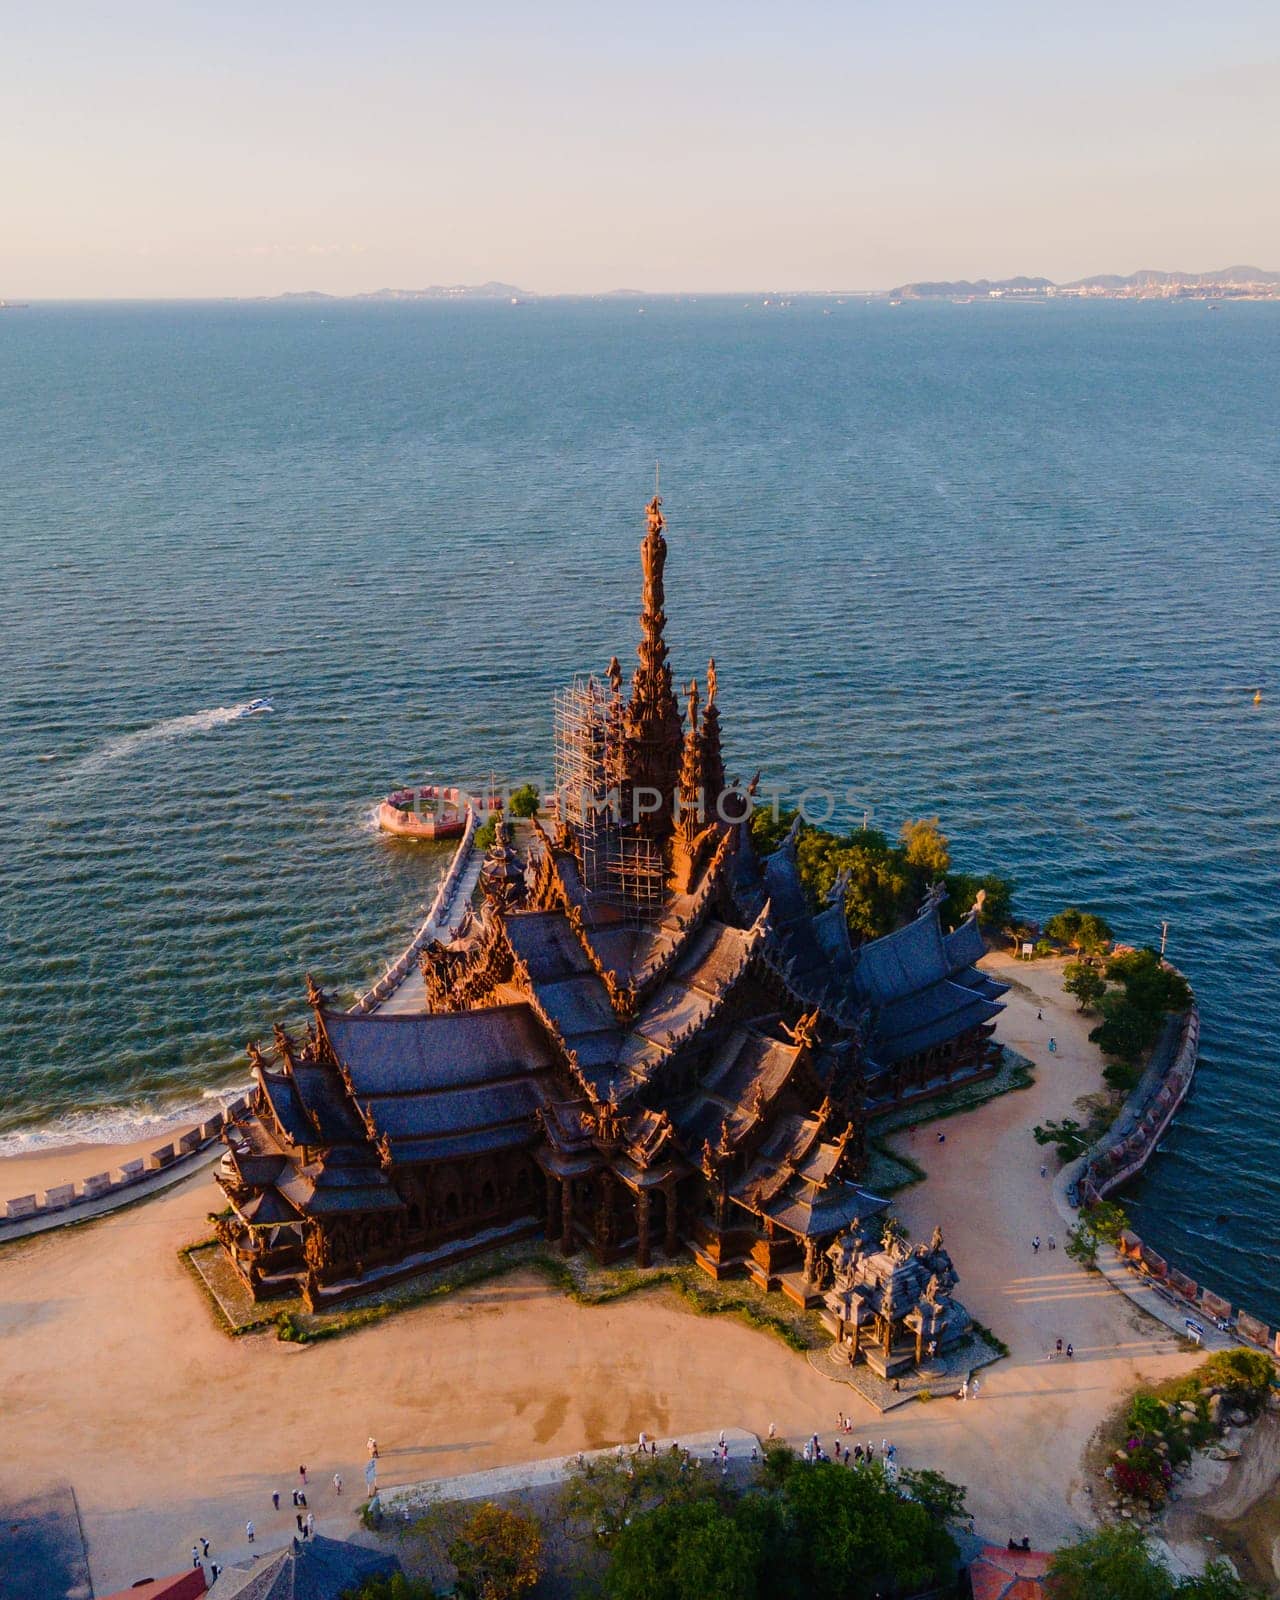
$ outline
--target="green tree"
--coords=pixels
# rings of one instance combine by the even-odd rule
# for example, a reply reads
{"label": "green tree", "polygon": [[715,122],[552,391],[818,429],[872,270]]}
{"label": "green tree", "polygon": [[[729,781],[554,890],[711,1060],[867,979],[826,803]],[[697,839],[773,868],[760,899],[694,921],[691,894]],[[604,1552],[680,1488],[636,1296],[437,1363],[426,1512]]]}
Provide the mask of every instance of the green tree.
{"label": "green tree", "polygon": [[967,1517],[966,1487],[950,1481],[943,1475],[931,1469],[903,1469],[899,1475],[899,1483],[903,1491],[919,1504],[932,1516],[943,1521],[958,1521]]}
{"label": "green tree", "polygon": [[1113,941],[1112,931],[1104,919],[1096,913],[1082,911],[1076,907],[1068,907],[1046,921],[1044,931],[1046,936],[1083,954],[1099,954],[1105,952]]}
{"label": "green tree", "polygon": [[1174,1600],[1262,1600],[1261,1594],[1236,1578],[1223,1563],[1211,1563],[1203,1575],[1176,1579],[1152,1553],[1139,1529],[1122,1525],[1086,1534],[1054,1553],[1049,1569],[1054,1600]]}
{"label": "green tree", "polygon": [[1090,1032],[1089,1039],[1099,1045],[1105,1054],[1121,1061],[1135,1062],[1151,1048],[1160,1032],[1161,1014],[1142,1009],[1131,1001],[1126,992],[1116,991],[1104,995],[1096,1004],[1102,1019]]}
{"label": "green tree", "polygon": [[1176,1592],[1180,1600],[1264,1600],[1264,1592],[1243,1583],[1223,1561],[1210,1562],[1203,1574],[1182,1579],[1178,1584]]}
{"label": "green tree", "polygon": [[1096,1230],[1091,1227],[1087,1219],[1082,1219],[1076,1223],[1069,1225],[1064,1248],[1068,1256],[1079,1264],[1087,1268],[1096,1268],[1099,1239]]}
{"label": "green tree", "polygon": [[921,1505],[900,1496],[878,1466],[854,1472],[828,1463],[793,1467],[782,1488],[784,1517],[795,1538],[789,1558],[789,1586],[783,1593],[793,1596],[840,1595],[850,1600],[872,1600],[876,1596],[908,1594],[939,1584],[953,1568],[958,1550],[944,1527]]}
{"label": "green tree", "polygon": [[537,1517],[486,1502],[475,1511],[447,1552],[457,1572],[457,1591],[468,1600],[514,1600],[538,1582],[543,1538]]}
{"label": "green tree", "polygon": [[1056,1551],[1049,1566],[1055,1600],[1169,1600],[1176,1592],[1175,1580],[1167,1569],[1152,1556],[1141,1533],[1132,1527],[1103,1527]]}
{"label": "green tree", "polygon": [[669,1452],[661,1454],[586,1458],[571,1470],[559,1496],[559,1513],[568,1537],[609,1549],[635,1518],[663,1504],[694,1502],[715,1496],[713,1476],[695,1465],[684,1466],[679,1456]]}
{"label": "green tree", "polygon": [[429,1581],[410,1578],[401,1572],[396,1574],[368,1579],[354,1593],[350,1600],[433,1600],[435,1588]]}
{"label": "green tree", "polygon": [[1033,1128],[1033,1137],[1039,1145],[1054,1145],[1060,1158],[1064,1162],[1073,1160],[1084,1152],[1089,1142],[1086,1131],[1076,1119],[1065,1118],[1060,1121],[1049,1121]]}
{"label": "green tree", "polygon": [[760,1593],[759,1572],[764,1548],[763,1531],[750,1516],[739,1517],[712,1499],[664,1505],[634,1519],[618,1536],[605,1578],[605,1591],[611,1600],[704,1600],[709,1594],[731,1600],[755,1600]]}
{"label": "green tree", "polygon": [[905,850],[907,864],[914,872],[927,881],[935,881],[944,879],[950,868],[950,853],[948,841],[941,831],[939,818],[935,817],[907,820],[902,826],[900,837]]}
{"label": "green tree", "polygon": [[1094,1008],[1107,992],[1107,981],[1095,968],[1083,960],[1068,962],[1063,971],[1063,990],[1076,997],[1079,1003],[1078,1009],[1082,1012]]}
{"label": "green tree", "polygon": [[539,806],[540,797],[538,788],[529,782],[512,791],[509,801],[508,810],[513,817],[530,818],[536,816]]}

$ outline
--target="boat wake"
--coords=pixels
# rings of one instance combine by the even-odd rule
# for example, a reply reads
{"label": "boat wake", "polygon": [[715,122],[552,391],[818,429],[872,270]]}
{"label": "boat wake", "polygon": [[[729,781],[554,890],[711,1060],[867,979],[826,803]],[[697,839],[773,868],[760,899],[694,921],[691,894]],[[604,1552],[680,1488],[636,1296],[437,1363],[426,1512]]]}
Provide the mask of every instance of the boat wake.
{"label": "boat wake", "polygon": [[230,706],[216,707],[182,716],[166,719],[130,733],[112,738],[97,750],[73,764],[65,773],[65,777],[81,777],[98,772],[108,766],[129,758],[144,749],[210,731],[252,715],[273,710],[270,701],[257,699]]}

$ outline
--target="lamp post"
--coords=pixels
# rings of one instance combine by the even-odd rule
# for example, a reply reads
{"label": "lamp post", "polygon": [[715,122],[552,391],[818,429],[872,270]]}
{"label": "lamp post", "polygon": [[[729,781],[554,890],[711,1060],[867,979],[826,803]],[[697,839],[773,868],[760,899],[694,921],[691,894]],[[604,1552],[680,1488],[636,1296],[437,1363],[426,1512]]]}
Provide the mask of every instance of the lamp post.
{"label": "lamp post", "polygon": [[1169,924],[1167,920],[1162,919],[1161,924],[1161,938],[1160,951],[1161,959],[1164,959],[1166,950]]}

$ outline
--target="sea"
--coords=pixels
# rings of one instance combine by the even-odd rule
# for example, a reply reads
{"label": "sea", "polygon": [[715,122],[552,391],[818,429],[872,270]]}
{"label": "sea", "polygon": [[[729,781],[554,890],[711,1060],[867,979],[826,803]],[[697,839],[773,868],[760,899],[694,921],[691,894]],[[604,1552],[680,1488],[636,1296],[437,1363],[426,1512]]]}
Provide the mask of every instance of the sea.
{"label": "sea", "polygon": [[668,635],[681,681],[716,657],[729,769],[831,798],[834,824],[938,815],[960,868],[1012,875],[1020,910],[1040,919],[1068,902],[1100,910],[1126,941],[1167,943],[1202,1001],[1204,1051],[1193,1092],[1128,1203],[1139,1231],[1183,1268],[1274,1323],[1280,1320],[1280,816],[1277,809],[1280,666],[1280,304],[886,302],[848,297],[741,297],[473,303],[44,304],[0,312],[0,927],[0,1154],[70,1139],[122,1139],[246,1080],[245,1042],[305,1017],[305,973],[346,999],[379,975],[424,913],[449,851],[379,836],[371,813],[389,787],[413,780],[551,782],[552,694],[576,672],[635,660],[643,507],[659,474],[669,524]]}

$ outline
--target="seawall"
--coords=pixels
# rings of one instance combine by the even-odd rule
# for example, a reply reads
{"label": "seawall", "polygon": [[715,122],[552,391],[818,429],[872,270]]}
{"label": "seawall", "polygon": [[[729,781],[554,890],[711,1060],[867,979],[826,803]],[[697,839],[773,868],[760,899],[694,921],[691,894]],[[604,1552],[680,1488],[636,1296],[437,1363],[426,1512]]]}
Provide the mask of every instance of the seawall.
{"label": "seawall", "polygon": [[[1188,1012],[1159,1040],[1146,1070],[1105,1134],[1064,1174],[1066,1199],[1073,1209],[1087,1208],[1109,1197],[1144,1169],[1190,1090],[1197,1064],[1200,1029],[1199,1006],[1194,1000]],[[1143,1281],[1176,1316],[1208,1332],[1209,1327],[1280,1357],[1280,1330],[1275,1330],[1181,1271],[1130,1230],[1117,1240],[1116,1261]]]}

